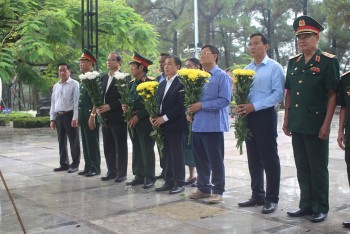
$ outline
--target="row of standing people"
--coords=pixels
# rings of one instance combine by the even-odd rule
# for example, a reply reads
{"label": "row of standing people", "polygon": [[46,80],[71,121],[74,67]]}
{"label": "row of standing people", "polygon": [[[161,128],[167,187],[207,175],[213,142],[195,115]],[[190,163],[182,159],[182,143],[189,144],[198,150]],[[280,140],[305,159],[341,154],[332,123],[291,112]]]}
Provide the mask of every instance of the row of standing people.
{"label": "row of standing people", "polygon": [[[292,217],[311,215],[311,222],[321,222],[326,218],[329,209],[328,194],[328,141],[330,126],[336,103],[339,75],[339,64],[335,56],[320,50],[318,44],[323,27],[311,17],[301,16],[296,19],[293,25],[301,53],[290,59],[286,76],[280,64],[266,56],[269,46],[268,39],[261,33],[250,35],[249,50],[254,61],[245,68],[255,70],[254,82],[249,97],[249,103],[238,105],[236,111],[238,115],[246,115],[252,135],[246,142],[249,168],[251,179],[252,196],[249,200],[238,204],[242,207],[263,205],[262,212],[266,214],[274,212],[277,208],[279,198],[280,168],[277,146],[277,115],[273,107],[283,99],[284,89],[286,89],[285,106],[286,108],[283,129],[286,135],[291,136],[299,184],[301,192],[298,210],[286,213]],[[182,66],[177,57],[171,56],[165,60],[165,72],[174,69],[159,86],[160,91],[159,104],[162,105],[160,117],[150,121],[139,96],[135,93],[137,84],[147,81],[147,68],[152,62],[136,53],[130,65],[131,73],[135,79],[131,84],[131,96],[134,101],[134,115],[127,124],[135,129],[136,135],[133,139],[133,173],[135,177],[128,185],[143,184],[144,188],[153,187],[156,178],[154,174],[154,142],[147,133],[153,125],[161,126],[165,133],[165,147],[168,158],[163,165],[165,172],[165,182],[157,191],[170,190],[170,194],[183,191],[184,179],[184,162],[178,158],[183,158],[183,153],[179,152],[179,144],[183,142],[183,134],[178,134],[171,114],[166,112],[169,104],[173,107],[182,98],[181,85],[174,72]],[[194,114],[193,125],[193,154],[198,174],[196,191],[188,196],[193,199],[208,197],[211,203],[221,203],[225,185],[223,133],[229,129],[227,108],[231,97],[231,82],[226,73],[217,66],[219,52],[216,47],[208,45],[202,48],[200,59],[203,69],[211,73],[212,77],[206,86],[200,101],[188,107],[187,111]],[[347,114],[346,104],[349,93],[346,76],[340,81],[341,112],[338,142],[348,155],[344,133]],[[77,127],[77,116],[75,112],[56,109],[51,114],[56,120],[51,123],[52,127],[63,125]],[[79,121],[81,126],[85,124],[90,129],[96,129],[95,114],[110,110],[102,108],[95,109],[90,105],[85,110],[89,118],[84,120],[79,111]],[[69,166],[67,152],[61,152],[60,146],[61,166],[58,170],[63,169],[67,170]],[[111,174],[108,166],[107,179],[114,178],[124,181],[127,174]],[[69,170],[74,171],[80,157],[75,156]],[[73,133],[69,143],[74,145],[79,134]],[[92,169],[86,166],[83,172],[88,176]],[[73,117],[71,122],[62,120],[69,114]],[[94,62],[84,58],[84,53],[80,62]],[[82,131],[84,155],[85,159],[84,137],[83,126]],[[266,175],[266,193],[264,187],[264,171]],[[60,71],[60,76],[67,72],[63,67]],[[178,92],[168,92],[176,86]],[[181,170],[176,170],[176,163],[181,166]],[[58,133],[60,142],[65,139]],[[61,84],[72,83],[74,81],[68,81]],[[88,156],[90,149],[85,149]],[[76,149],[75,155],[81,153]],[[183,121],[183,115],[178,121]],[[126,130],[126,123],[122,126]],[[124,105],[124,110],[128,107]]]}

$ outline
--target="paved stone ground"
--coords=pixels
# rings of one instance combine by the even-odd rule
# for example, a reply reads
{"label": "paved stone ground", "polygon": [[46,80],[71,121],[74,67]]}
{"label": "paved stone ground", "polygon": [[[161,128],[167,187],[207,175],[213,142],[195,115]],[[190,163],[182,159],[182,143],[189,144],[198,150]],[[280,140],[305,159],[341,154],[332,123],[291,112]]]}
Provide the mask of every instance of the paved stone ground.
{"label": "paved stone ground", "polygon": [[[209,205],[205,200],[193,201],[186,196],[195,189],[188,186],[183,194],[170,195],[166,192],[156,193],[154,189],[144,190],[141,186],[131,187],[125,186],[125,182],[117,185],[114,181],[102,182],[99,177],[88,178],[64,172],[55,173],[51,170],[58,166],[58,145],[55,131],[48,129],[15,129],[8,127],[0,127],[0,167],[14,198],[28,233],[202,233],[347,233],[348,230],[342,227],[342,222],[350,219],[350,197],[343,152],[337,147],[336,138],[338,123],[338,116],[334,117],[330,142],[330,159],[329,163],[330,185],[330,211],[325,223],[312,224],[307,218],[290,218],[285,213],[298,207],[299,191],[290,139],[281,132],[283,112],[279,112],[279,136],[278,140],[281,163],[281,183],[279,207],[275,213],[267,215],[261,214],[261,207],[243,208],[238,207],[237,203],[250,197],[250,180],[247,163],[246,154],[239,155],[235,147],[233,129],[225,135],[226,190],[223,203],[216,205]],[[0,181],[0,233],[22,233],[14,211],[2,183]],[[129,158],[128,179],[132,179],[131,166],[131,144],[129,140]],[[107,173],[101,143],[102,167],[102,174]],[[161,171],[157,160],[157,174]],[[161,185],[162,181],[157,181],[156,186]],[[83,160],[79,168],[82,169],[84,164]]]}

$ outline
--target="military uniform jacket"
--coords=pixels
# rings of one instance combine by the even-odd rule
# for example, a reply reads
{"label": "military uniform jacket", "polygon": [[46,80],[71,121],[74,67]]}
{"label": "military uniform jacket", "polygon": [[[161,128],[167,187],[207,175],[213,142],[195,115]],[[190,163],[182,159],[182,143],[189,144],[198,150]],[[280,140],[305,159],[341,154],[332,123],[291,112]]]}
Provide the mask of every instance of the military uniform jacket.
{"label": "military uniform jacket", "polygon": [[136,88],[141,82],[153,81],[146,76],[140,80],[138,81],[135,79],[130,82],[130,96],[132,101],[133,99],[133,106],[135,113],[140,121],[146,118],[148,119],[149,117],[149,115],[146,109],[142,99],[137,93]]}
{"label": "military uniform jacket", "polygon": [[93,105],[90,97],[87,90],[83,85],[84,84],[80,83],[80,89],[79,108],[79,121],[80,123],[84,123],[87,122],[90,116],[91,111],[93,107]]}
{"label": "military uniform jacket", "polygon": [[[346,72],[348,73],[343,74],[339,83],[338,103],[338,105],[343,106],[341,107],[346,107],[345,129],[346,139],[350,139],[350,72]],[[350,141],[345,141],[347,149],[348,148],[350,147]]]}
{"label": "military uniform jacket", "polygon": [[318,49],[312,58],[305,65],[305,59],[303,54],[300,54],[290,59],[288,65],[285,88],[290,91],[290,103],[288,125],[289,131],[305,134],[318,134],[326,116],[329,90],[337,90],[339,78],[339,64],[335,56]]}

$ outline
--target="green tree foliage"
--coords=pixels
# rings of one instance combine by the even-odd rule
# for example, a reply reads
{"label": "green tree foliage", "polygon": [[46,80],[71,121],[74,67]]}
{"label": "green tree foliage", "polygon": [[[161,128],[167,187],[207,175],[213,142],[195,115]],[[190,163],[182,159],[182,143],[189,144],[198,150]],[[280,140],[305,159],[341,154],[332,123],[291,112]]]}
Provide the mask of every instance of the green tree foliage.
{"label": "green tree foliage", "polygon": [[[58,80],[52,78],[57,77],[57,64],[64,61],[72,65],[76,63],[81,53],[81,0],[0,0],[0,76],[5,84],[10,81],[14,83],[31,85],[35,89],[45,91]],[[131,54],[134,49],[146,54],[155,55],[158,41],[158,34],[151,25],[145,22],[142,17],[138,14],[122,0],[105,0],[99,2],[99,52],[100,64],[104,64],[107,54],[111,51],[118,51]],[[78,66],[72,66],[77,73]]]}
{"label": "green tree foliage", "polygon": [[[221,56],[219,60],[219,66],[226,68],[235,64],[247,64],[250,60],[247,45],[249,35],[256,32],[262,32],[270,37],[271,41],[270,56],[286,66],[290,56],[298,53],[296,46],[295,35],[292,26],[293,20],[300,15],[307,14],[319,21],[326,29],[321,35],[320,48],[331,53],[336,53],[344,70],[350,65],[350,53],[349,48],[350,38],[349,31],[350,24],[348,8],[350,4],[348,0],[335,1],[331,0],[298,0],[294,1],[284,0],[219,0],[215,1],[203,0],[197,0],[199,7],[199,40],[202,44],[209,43],[216,45],[221,50]],[[126,0],[138,12],[144,16],[146,21],[154,24],[161,35],[158,47],[160,51],[165,51],[170,47],[174,47],[171,34],[168,30],[170,25],[161,19],[168,17],[166,12],[157,9],[163,6],[170,6],[176,10],[182,9],[181,0],[153,0],[153,5],[150,0],[141,1],[135,0]],[[181,17],[170,26],[177,29],[178,35],[177,47],[178,55],[184,57],[193,56],[194,54],[181,53],[190,43],[194,43],[193,11],[193,0],[183,2],[185,7]]]}

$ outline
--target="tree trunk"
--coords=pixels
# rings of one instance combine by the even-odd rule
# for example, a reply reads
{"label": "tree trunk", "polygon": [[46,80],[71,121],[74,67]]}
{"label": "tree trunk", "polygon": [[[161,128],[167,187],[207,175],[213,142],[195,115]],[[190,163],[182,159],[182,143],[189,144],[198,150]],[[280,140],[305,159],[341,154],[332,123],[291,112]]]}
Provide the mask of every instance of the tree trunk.
{"label": "tree trunk", "polygon": [[205,43],[206,45],[210,44],[210,27],[211,21],[209,17],[206,17],[206,20],[205,24],[206,28],[205,39]]}
{"label": "tree trunk", "polygon": [[178,45],[177,47],[178,43],[178,35],[177,37],[178,32],[176,31],[174,31],[173,34],[173,53],[171,54],[178,55]]}
{"label": "tree trunk", "polygon": [[280,62],[280,58],[278,46],[275,44],[274,46],[274,50],[276,57],[275,55],[275,60],[278,62]]}
{"label": "tree trunk", "polygon": [[224,50],[225,65],[225,69],[226,68],[230,66],[229,63],[229,56],[228,49],[226,41],[227,41],[227,37],[225,36],[226,34],[223,28],[224,27],[220,27],[220,30],[222,38],[222,43]]}
{"label": "tree trunk", "polygon": [[308,13],[308,0],[304,0],[303,3],[303,15],[307,15]]}

